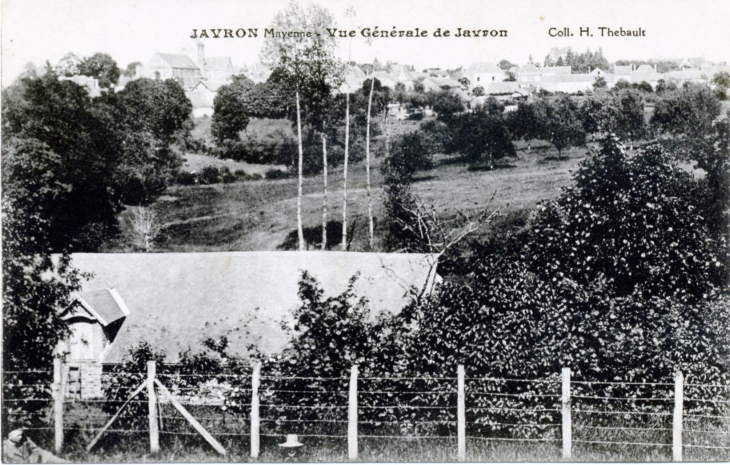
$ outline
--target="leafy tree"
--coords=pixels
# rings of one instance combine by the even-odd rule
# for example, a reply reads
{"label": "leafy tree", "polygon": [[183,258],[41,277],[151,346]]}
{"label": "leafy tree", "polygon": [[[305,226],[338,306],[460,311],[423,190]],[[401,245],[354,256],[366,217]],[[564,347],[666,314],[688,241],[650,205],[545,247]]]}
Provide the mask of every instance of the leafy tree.
{"label": "leafy tree", "polygon": [[691,138],[697,135],[711,134],[714,121],[721,114],[721,104],[709,88],[705,86],[689,85],[666,96],[657,102],[650,123],[659,130],[675,137]]}
{"label": "leafy tree", "polygon": [[429,153],[424,136],[421,132],[410,132],[397,137],[390,152],[384,162],[381,169],[384,174],[384,201],[386,224],[386,230],[385,245],[388,250],[398,251],[425,252],[426,248],[419,236],[407,227],[416,224],[415,214],[416,206],[416,200],[412,192],[413,177],[416,172],[433,168],[433,160]]}
{"label": "leafy tree", "polygon": [[612,87],[612,91],[619,91],[631,88],[631,84],[627,81],[623,79],[619,79],[615,84],[613,88]]}
{"label": "leafy tree", "polygon": [[639,291],[651,295],[673,295],[683,293],[699,297],[720,286],[722,265],[697,209],[698,187],[689,173],[680,168],[671,155],[656,144],[631,157],[614,138],[603,142],[601,150],[593,153],[583,162],[574,177],[575,185],[567,190],[558,202],[543,205],[533,223],[534,243],[530,250],[535,253],[535,270],[540,270],[546,280],[558,273],[579,283],[585,283],[605,277],[613,295],[625,296]]}
{"label": "leafy tree", "polygon": [[79,74],[93,77],[98,79],[99,86],[105,88],[111,88],[118,80],[121,74],[121,71],[111,56],[105,53],[95,53],[94,55],[84,58],[78,65]]}
{"label": "leafy tree", "polygon": [[254,110],[248,104],[248,96],[253,93],[254,83],[248,78],[242,75],[232,76],[232,82],[220,87],[213,104],[214,112],[211,125],[211,132],[217,143],[222,144],[227,140],[239,140],[239,132],[245,130],[250,120],[250,115]]}
{"label": "leafy tree", "polygon": [[506,157],[516,157],[516,152],[503,113],[504,107],[494,99],[490,99],[485,105],[478,105],[472,112],[459,115],[450,120],[449,126],[451,132],[452,150],[459,151],[471,162],[475,164],[482,164],[490,168],[494,160]]}
{"label": "leafy tree", "polygon": [[136,73],[137,66],[141,65],[141,62],[137,61],[128,64],[126,68],[123,72],[122,74],[127,77],[133,77],[137,74]]}
{"label": "leafy tree", "polygon": [[[3,91],[3,117],[2,126],[4,138],[16,138],[27,147],[41,147],[58,158],[44,157],[40,160],[47,162],[58,160],[53,168],[58,182],[70,188],[65,195],[51,198],[52,207],[44,211],[50,216],[46,218],[54,232],[43,245],[45,251],[61,251],[70,246],[75,249],[94,250],[112,233],[115,213],[119,210],[121,196],[116,188],[115,175],[121,159],[121,149],[108,112],[96,112],[85,89],[70,81],[59,81],[54,73],[50,72],[40,78],[27,78],[21,79]],[[18,169],[14,183],[23,184],[25,172]]]}
{"label": "leafy tree", "polygon": [[79,274],[71,267],[69,254],[65,254],[55,261],[51,257],[51,251],[61,252],[68,250],[57,245],[53,249],[49,245],[57,243],[54,218],[59,199],[68,198],[73,188],[63,180],[63,159],[43,142],[6,135],[3,139],[2,162],[2,183],[3,297],[3,366],[5,370],[34,369],[52,366],[52,350],[68,333],[66,323],[58,318],[58,310],[69,303],[70,293],[77,289]]}
{"label": "leafy tree", "polygon": [[357,275],[352,277],[345,292],[335,297],[325,298],[323,289],[312,276],[304,272],[299,283],[299,297],[303,304],[292,313],[295,323],[287,328],[292,340],[281,356],[287,363],[279,365],[285,370],[283,376],[310,377],[339,377],[348,372],[353,365],[367,365],[367,360],[372,358],[374,331],[370,316],[369,307],[364,299],[357,299],[354,291]]}
{"label": "leafy tree", "polygon": [[485,94],[485,90],[483,86],[477,86],[472,90],[472,94],[475,96],[484,96]]}
{"label": "leafy tree", "polygon": [[586,141],[585,132],[581,122],[577,104],[567,96],[563,96],[553,102],[547,103],[545,107],[546,123],[544,126],[545,134],[542,138],[551,142],[558,151],[558,160],[561,156],[562,150],[574,146],[584,146]]}
{"label": "leafy tree", "polygon": [[530,149],[531,141],[540,137],[544,134],[544,127],[546,118],[544,101],[539,100],[532,102],[520,102],[516,110],[507,114],[507,123],[513,137],[518,138],[522,138],[527,144],[528,151]]}
{"label": "leafy tree", "polygon": [[54,68],[55,72],[59,75],[68,77],[77,75],[81,74],[79,68],[83,60],[73,53],[68,53],[62,57]]}
{"label": "leafy tree", "polygon": [[641,81],[643,82],[636,84],[636,89],[642,92],[649,93],[653,93],[653,90],[652,85],[645,81]]}
{"label": "leafy tree", "polygon": [[595,79],[593,85],[592,85],[595,90],[608,88],[607,87],[607,83],[605,79],[602,75],[598,75]]}
{"label": "leafy tree", "polygon": [[619,137],[622,141],[636,141],[646,136],[647,132],[647,124],[644,115],[644,103],[642,97],[638,92],[631,90],[627,90],[618,93],[615,104],[618,109],[614,112],[615,118],[614,126],[612,129]]}
{"label": "leafy tree", "polygon": [[461,77],[458,81],[463,87],[467,89],[470,87],[470,83],[469,79],[465,77]]}
{"label": "leafy tree", "polygon": [[655,91],[658,96],[668,91],[671,92],[677,90],[677,87],[675,82],[671,80],[668,82],[661,78],[657,83]]}
{"label": "leafy tree", "polygon": [[178,82],[170,79],[163,81],[141,78],[128,83],[123,90],[115,94],[103,96],[97,104],[101,108],[108,107],[99,114],[115,113],[112,118],[116,121],[115,134],[122,156],[116,175],[116,181],[120,186],[120,193],[124,203],[134,205],[148,204],[163,193],[169,183],[175,178],[182,161],[179,150],[186,145],[192,125],[190,118],[192,111],[192,105]]}
{"label": "leafy tree", "polygon": [[730,74],[726,71],[720,71],[713,76],[712,83],[718,86],[721,86],[725,88],[730,88]]}
{"label": "leafy tree", "polygon": [[442,90],[431,94],[430,95],[431,106],[434,112],[436,112],[440,121],[448,122],[455,114],[463,112],[465,108],[462,99],[456,94],[448,90]]}
{"label": "leafy tree", "polygon": [[505,59],[502,59],[498,64],[499,68],[506,71],[516,65],[514,65],[509,61]]}
{"label": "leafy tree", "polygon": [[708,87],[691,85],[672,92],[665,92],[664,97],[657,102],[651,123],[664,136],[660,140],[678,159],[690,163],[706,172],[706,176],[701,181],[705,191],[697,197],[705,201],[699,203],[702,208],[702,214],[713,232],[717,240],[725,243],[721,247],[728,257],[727,230],[729,222],[728,215],[728,204],[730,197],[730,161],[727,155],[730,143],[730,130],[727,119],[718,121],[721,111],[721,105],[719,99]]}

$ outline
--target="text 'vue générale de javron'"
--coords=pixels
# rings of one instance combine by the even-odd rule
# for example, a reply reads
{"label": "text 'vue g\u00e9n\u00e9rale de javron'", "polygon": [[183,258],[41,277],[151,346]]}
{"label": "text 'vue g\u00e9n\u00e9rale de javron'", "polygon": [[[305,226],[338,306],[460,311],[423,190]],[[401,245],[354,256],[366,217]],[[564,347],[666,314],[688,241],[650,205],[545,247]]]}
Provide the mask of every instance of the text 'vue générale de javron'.
{"label": "text 'vue g\u00e9n\u00e9rale de javron'", "polygon": [[486,38],[508,37],[508,29],[469,29],[458,27],[454,29],[448,29],[438,28],[432,31],[420,28],[406,29],[399,29],[394,26],[390,29],[381,29],[376,26],[354,29],[326,28],[324,32],[312,31],[285,31],[272,28],[265,28],[261,34],[259,28],[213,29],[193,29],[190,38],[195,39],[227,39],[258,38],[260,34],[265,38],[308,38],[323,35],[334,38],[344,38],[360,36],[367,38],[408,38],[431,37]]}

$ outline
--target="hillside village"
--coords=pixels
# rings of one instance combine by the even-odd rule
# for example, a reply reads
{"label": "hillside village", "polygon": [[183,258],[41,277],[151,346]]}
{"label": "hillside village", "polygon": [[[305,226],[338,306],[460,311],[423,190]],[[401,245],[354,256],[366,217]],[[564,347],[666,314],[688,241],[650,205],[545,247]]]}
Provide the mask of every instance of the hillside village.
{"label": "hillside village", "polygon": [[[543,63],[530,61],[522,65],[508,63],[501,66],[488,62],[476,62],[454,69],[429,68],[418,71],[412,66],[388,61],[382,65],[377,59],[371,64],[359,64],[352,62],[347,65],[339,91],[343,93],[351,93],[362,87],[363,82],[371,76],[379,80],[383,86],[394,89],[401,84],[406,91],[413,91],[417,86],[424,91],[449,90],[468,102],[483,103],[488,96],[501,100],[524,99],[541,92],[579,94],[592,90],[597,78],[602,77],[609,89],[622,82],[635,85],[646,83],[654,89],[662,82],[680,85],[684,83],[712,84],[712,78],[719,72],[730,72],[730,65],[713,63],[701,57],[663,60],[665,64],[670,62],[672,70],[662,72],[655,64],[621,65],[612,62],[606,69],[599,67],[580,73],[561,63],[572,50],[568,48],[552,48]],[[133,71],[122,76],[113,90],[121,91],[128,82],[144,77],[159,80],[174,79],[180,82],[192,104],[194,117],[212,116],[214,99],[220,87],[229,83],[232,76],[243,75],[255,83],[265,82],[271,74],[272,68],[259,62],[247,65],[235,65],[229,56],[207,56],[204,43],[197,38],[193,47],[185,47],[178,53],[155,53],[147,62],[136,62]],[[94,77],[79,75],[62,78],[86,87],[93,98],[103,92]]]}

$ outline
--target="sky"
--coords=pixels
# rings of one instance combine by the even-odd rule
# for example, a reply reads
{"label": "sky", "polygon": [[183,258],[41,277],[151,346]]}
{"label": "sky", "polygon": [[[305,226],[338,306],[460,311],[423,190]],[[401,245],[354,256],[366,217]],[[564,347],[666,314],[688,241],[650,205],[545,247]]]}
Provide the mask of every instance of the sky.
{"label": "sky", "polygon": [[[540,63],[552,47],[571,47],[576,51],[601,49],[608,60],[631,59],[702,57],[715,62],[730,61],[730,0],[556,0],[548,1],[526,0],[370,0],[363,2],[321,0],[315,2],[331,11],[337,27],[357,30],[355,38],[338,39],[338,55],[345,60],[350,55],[356,62],[394,61],[421,69],[428,67],[457,68],[475,62],[507,60],[524,65],[530,55]],[[69,51],[83,57],[98,52],[109,53],[122,68],[134,61],[147,62],[155,52],[176,53],[191,45],[192,29],[237,28],[259,28],[259,38],[229,39],[203,39],[207,56],[230,56],[236,66],[255,63],[264,42],[263,29],[269,27],[275,14],[287,8],[288,0],[2,0],[2,85],[9,85],[29,61],[41,66],[47,60],[54,64]],[[370,44],[360,35],[363,28],[410,30],[416,28],[428,30],[428,38],[376,38]],[[454,37],[458,29],[507,30],[507,37]],[[644,37],[601,37],[599,27],[645,31]],[[550,30],[561,31],[567,27],[573,37],[550,37]],[[451,31],[451,37],[432,37],[437,28]],[[356,18],[344,15],[349,4],[355,8]],[[593,37],[580,37],[579,28],[588,28]],[[310,0],[299,0],[305,6]]]}

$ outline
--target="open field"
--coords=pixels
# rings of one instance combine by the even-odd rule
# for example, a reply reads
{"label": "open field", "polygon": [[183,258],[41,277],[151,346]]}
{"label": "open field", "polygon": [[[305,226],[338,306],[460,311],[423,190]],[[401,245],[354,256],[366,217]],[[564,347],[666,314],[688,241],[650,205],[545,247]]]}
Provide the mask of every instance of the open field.
{"label": "open field", "polygon": [[[165,223],[164,239],[159,246],[159,251],[180,252],[234,250],[242,251],[276,250],[296,228],[297,179],[290,178],[278,180],[245,181],[228,184],[171,187],[154,207]],[[468,165],[457,158],[442,155],[436,156],[436,167],[430,171],[418,173],[413,191],[423,200],[448,216],[457,211],[476,212],[488,206],[503,213],[516,212],[534,207],[541,200],[555,198],[569,182],[571,173],[586,153],[587,148],[574,148],[563,152],[562,160],[557,160],[557,151],[546,143],[537,140],[528,152],[524,143],[518,142],[518,158],[506,160],[493,171],[468,171]],[[365,250],[367,241],[367,212],[368,206],[365,162],[350,165],[348,176],[348,223],[355,226],[351,250]],[[323,197],[321,176],[311,176],[304,179],[303,217],[304,227],[316,229],[321,226]],[[343,167],[330,169],[328,184],[328,220],[341,221],[343,198]],[[267,165],[252,165],[192,154],[187,156],[189,169],[213,165],[227,165],[232,171],[243,169],[249,173],[264,172],[272,167]],[[371,167],[373,212],[377,220],[383,217],[381,158],[375,158]],[[327,241],[334,245],[339,242],[340,232]],[[382,235],[376,222],[376,238]]]}

